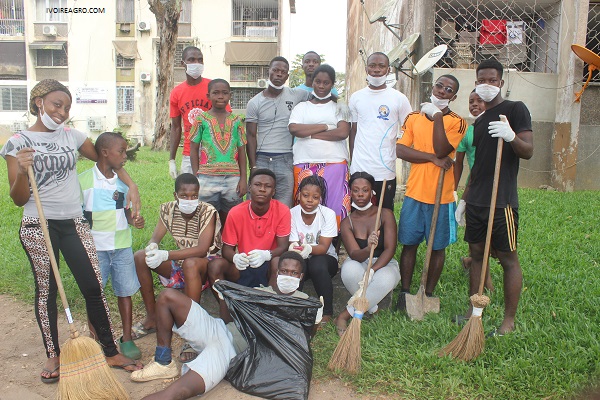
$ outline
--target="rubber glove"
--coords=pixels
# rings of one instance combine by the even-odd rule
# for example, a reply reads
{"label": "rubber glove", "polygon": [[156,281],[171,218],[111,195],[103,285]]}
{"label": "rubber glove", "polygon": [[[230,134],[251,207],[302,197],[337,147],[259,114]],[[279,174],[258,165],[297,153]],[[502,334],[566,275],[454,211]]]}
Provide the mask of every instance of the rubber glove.
{"label": "rubber glove", "polygon": [[464,227],[466,224],[465,216],[466,206],[466,202],[462,199],[461,199],[458,204],[457,208],[455,212],[455,218],[458,224],[459,225]]}
{"label": "rubber glove", "polygon": [[441,113],[441,110],[433,104],[428,102],[421,104],[421,111],[420,109],[421,114],[425,114],[431,118],[433,118],[435,114]]}
{"label": "rubber glove", "polygon": [[516,135],[510,126],[509,122],[504,115],[500,115],[501,121],[494,121],[490,122],[488,130],[490,135],[495,138],[500,137],[506,142],[512,142]]}
{"label": "rubber glove", "polygon": [[248,252],[248,257],[250,264],[250,268],[257,268],[263,265],[266,261],[270,261],[272,256],[270,250],[260,250],[256,249]]}
{"label": "rubber glove", "polygon": [[[224,300],[224,298],[222,294],[214,285],[213,283],[212,288],[212,289],[217,293],[218,297],[220,300]],[[218,282],[221,279],[216,279],[214,283]]]}
{"label": "rubber glove", "polygon": [[145,259],[147,265],[152,269],[156,268],[163,262],[168,260],[168,256],[169,252],[166,250],[161,250],[155,249],[147,253]]}
{"label": "rubber glove", "polygon": [[298,250],[293,247],[302,247],[297,243],[299,242],[293,242],[289,244],[288,251],[294,251],[299,253],[299,250]]}
{"label": "rubber glove", "polygon": [[238,253],[233,256],[233,262],[237,269],[241,271],[245,270],[249,265],[250,263],[248,256],[246,253]]}
{"label": "rubber glove", "polygon": [[151,251],[159,249],[157,243],[151,242],[145,249],[146,256],[150,251]]}
{"label": "rubber glove", "polygon": [[315,325],[319,325],[322,320],[323,315],[323,311],[324,303],[323,296],[319,296],[321,297],[319,299],[321,303],[321,307],[317,310],[317,313],[315,319]]}
{"label": "rubber glove", "polygon": [[302,246],[302,250],[300,251],[300,255],[301,255],[303,259],[307,259],[310,255],[312,251],[312,246],[309,244],[303,244]]}
{"label": "rubber glove", "polygon": [[170,175],[172,179],[176,179],[178,175],[177,169],[176,162],[174,159],[170,159],[172,160],[169,160],[169,175]]}

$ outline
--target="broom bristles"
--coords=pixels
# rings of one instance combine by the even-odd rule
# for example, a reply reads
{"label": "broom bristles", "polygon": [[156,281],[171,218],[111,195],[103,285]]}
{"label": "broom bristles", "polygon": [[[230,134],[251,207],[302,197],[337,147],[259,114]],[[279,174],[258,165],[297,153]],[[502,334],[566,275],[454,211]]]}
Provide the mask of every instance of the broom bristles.
{"label": "broom bristles", "polygon": [[359,318],[353,318],[349,326],[341,338],[328,364],[328,368],[333,371],[340,369],[346,370],[349,374],[355,374],[360,371],[361,361],[361,337],[360,333],[362,320]]}
{"label": "broom bristles", "polygon": [[60,356],[60,377],[57,396],[57,400],[127,400],[131,398],[114,374],[107,362],[99,344],[91,338],[83,336],[68,339],[62,348]]}

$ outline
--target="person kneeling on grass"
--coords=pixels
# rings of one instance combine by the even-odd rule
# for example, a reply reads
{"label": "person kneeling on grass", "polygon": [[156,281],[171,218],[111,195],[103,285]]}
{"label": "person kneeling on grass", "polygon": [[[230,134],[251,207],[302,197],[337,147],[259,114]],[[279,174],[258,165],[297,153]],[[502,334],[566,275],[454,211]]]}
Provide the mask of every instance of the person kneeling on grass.
{"label": "person kneeling on grass", "polygon": [[[137,274],[141,287],[141,292],[146,311],[145,321],[136,323],[133,327],[134,340],[156,331],[156,305],[151,270],[159,275],[161,281],[166,288],[183,289],[185,295],[199,303],[202,291],[208,286],[207,267],[209,260],[221,245],[219,216],[215,208],[209,204],[198,201],[199,183],[196,177],[188,172],[178,176],[175,182],[174,201],[161,204],[159,220],[146,249],[137,251],[134,256]],[[157,249],[159,244],[167,232],[171,234],[179,249],[170,251]]]}
{"label": "person kneeling on grass", "polygon": [[[179,370],[171,355],[172,332],[176,333],[185,340],[199,353],[198,357],[182,366],[182,376],[165,389],[144,398],[149,400],[154,399],[184,399],[206,393],[218,384],[226,375],[231,359],[246,349],[248,345],[227,311],[223,319],[212,317],[196,302],[176,291],[168,289],[160,294],[157,305],[158,328],[157,337],[157,344],[154,361],[140,371],[132,373],[131,380],[139,382],[161,379],[170,379],[179,375]],[[289,251],[282,254],[279,258],[277,273],[277,285],[270,287],[260,287],[256,289],[276,294],[308,299],[306,294],[297,290],[303,275],[304,261],[298,253]],[[319,323],[322,316],[322,307],[317,314],[315,324]],[[225,305],[222,295],[217,292],[221,304]],[[292,377],[290,377],[290,384],[294,384]]]}

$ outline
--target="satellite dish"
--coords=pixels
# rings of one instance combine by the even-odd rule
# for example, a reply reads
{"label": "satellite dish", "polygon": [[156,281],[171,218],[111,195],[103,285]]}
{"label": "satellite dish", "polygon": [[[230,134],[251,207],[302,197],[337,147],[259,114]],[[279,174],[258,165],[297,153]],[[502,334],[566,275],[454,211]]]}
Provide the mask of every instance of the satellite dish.
{"label": "satellite dish", "polygon": [[591,80],[593,71],[600,68],[600,55],[599,55],[584,47],[580,45],[574,44],[571,47],[572,51],[581,59],[588,64],[588,76],[586,81],[584,85],[580,91],[574,94],[576,95],[575,102],[580,102],[583,93],[589,84],[590,80]]}
{"label": "satellite dish", "polygon": [[434,48],[425,54],[417,63],[413,68],[413,73],[418,75],[422,75],[428,71],[431,68],[443,57],[447,50],[447,45],[443,44]]}
{"label": "satellite dish", "polygon": [[369,15],[367,11],[363,0],[361,0],[362,5],[366,15],[370,23],[373,24],[374,22],[382,20],[385,21],[389,12],[392,8],[397,2],[399,0],[390,0],[388,1],[372,15]]}
{"label": "satellite dish", "polygon": [[413,48],[420,35],[419,33],[413,33],[413,34],[404,39],[387,54],[390,61],[390,65],[396,68],[401,68],[402,65],[408,58],[412,53]]}

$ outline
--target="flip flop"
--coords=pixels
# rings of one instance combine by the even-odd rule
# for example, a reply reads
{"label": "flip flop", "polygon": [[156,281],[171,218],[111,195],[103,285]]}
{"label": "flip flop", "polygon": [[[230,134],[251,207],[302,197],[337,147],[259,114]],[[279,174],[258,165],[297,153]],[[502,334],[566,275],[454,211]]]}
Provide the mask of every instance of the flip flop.
{"label": "flip flop", "polygon": [[502,337],[510,333],[500,333],[498,329],[499,328],[494,328],[493,330],[489,332],[486,336],[486,338],[496,338]]}
{"label": "flip flop", "polygon": [[142,364],[138,364],[135,360],[134,362],[133,360],[120,365],[112,365],[109,367],[116,369],[121,369],[127,372],[132,372],[137,370],[131,370],[127,369],[127,367],[132,366],[137,366]]}
{"label": "flip flop", "polygon": [[42,372],[47,372],[50,376],[50,377],[45,378],[47,377],[40,376],[41,381],[46,384],[51,384],[57,382],[60,378],[60,374],[54,377],[51,376],[54,373],[59,370],[60,366],[59,364],[54,370],[50,370],[46,368],[43,368]]}
{"label": "flip flop", "polygon": [[133,340],[137,340],[142,338],[148,335],[156,332],[156,328],[146,328],[144,327],[142,322],[136,322],[132,327],[132,338]]}
{"label": "flip flop", "polygon": [[[198,357],[198,352],[195,350],[186,342],[182,347],[182,348],[179,354],[179,361],[182,363],[186,363],[190,362],[194,360]],[[191,357],[184,357],[183,355],[187,353],[188,354],[193,354],[193,356]]]}

